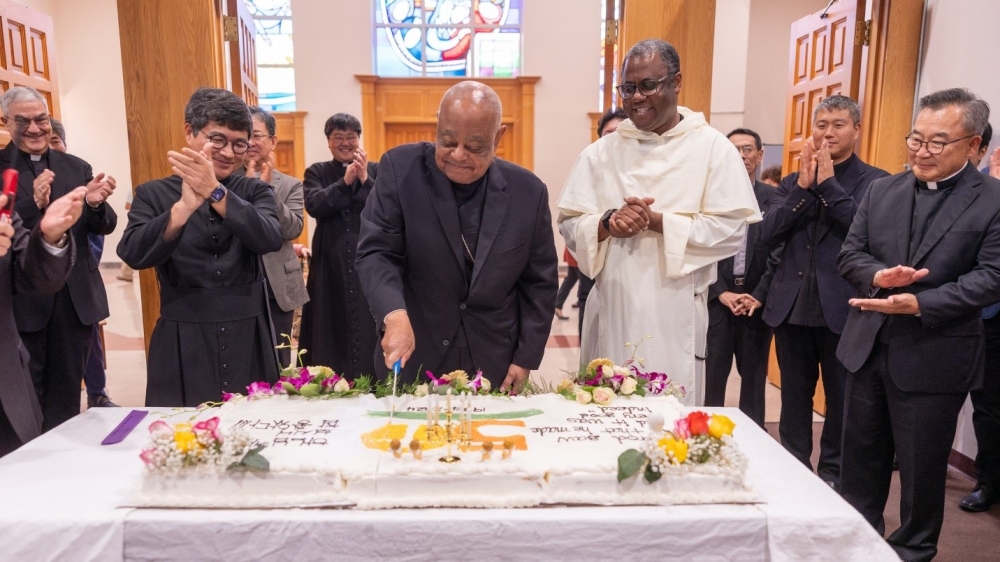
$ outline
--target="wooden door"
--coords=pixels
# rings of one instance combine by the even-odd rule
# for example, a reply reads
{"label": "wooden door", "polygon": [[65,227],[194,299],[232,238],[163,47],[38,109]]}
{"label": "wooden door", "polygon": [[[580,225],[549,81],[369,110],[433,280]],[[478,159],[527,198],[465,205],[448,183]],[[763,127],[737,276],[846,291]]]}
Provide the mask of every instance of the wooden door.
{"label": "wooden door", "polygon": [[256,44],[255,23],[245,4],[244,0],[226,0],[225,38],[227,42],[229,74],[229,89],[241,97],[249,105],[258,105],[259,101],[257,83]]}
{"label": "wooden door", "polygon": [[[54,58],[51,53],[54,48],[52,36],[52,17],[9,1],[1,0],[0,6],[0,94],[15,86],[28,86],[37,90],[47,99],[49,110],[54,116],[59,117],[59,101]],[[0,129],[0,147],[9,143],[10,136],[6,129]]]}
{"label": "wooden door", "polygon": [[789,68],[789,88],[786,110],[786,125],[784,137],[783,172],[784,176],[798,170],[802,143],[811,137],[812,113],[817,104],[826,97],[837,94],[847,95],[853,99],[858,100],[862,50],[860,45],[855,45],[855,33],[859,26],[863,29],[863,22],[859,22],[865,11],[865,0],[840,0],[830,5],[825,11],[820,11],[793,22],[791,29]]}

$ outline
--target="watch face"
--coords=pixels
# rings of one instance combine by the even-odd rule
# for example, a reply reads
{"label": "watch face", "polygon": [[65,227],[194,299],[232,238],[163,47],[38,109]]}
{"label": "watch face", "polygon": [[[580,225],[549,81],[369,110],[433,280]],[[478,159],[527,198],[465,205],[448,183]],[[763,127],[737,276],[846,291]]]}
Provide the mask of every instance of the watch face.
{"label": "watch face", "polygon": [[220,186],[211,192],[210,198],[214,201],[212,202],[217,202],[221,200],[225,195],[226,191],[224,187]]}

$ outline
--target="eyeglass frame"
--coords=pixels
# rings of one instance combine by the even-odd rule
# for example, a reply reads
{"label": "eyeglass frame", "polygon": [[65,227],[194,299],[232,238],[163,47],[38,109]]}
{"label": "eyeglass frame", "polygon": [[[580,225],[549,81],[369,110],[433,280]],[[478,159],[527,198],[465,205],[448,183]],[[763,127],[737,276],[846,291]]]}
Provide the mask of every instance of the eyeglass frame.
{"label": "eyeglass frame", "polygon": [[[231,146],[234,154],[239,155],[245,154],[251,147],[251,142],[240,139],[233,141],[229,140],[226,136],[220,133],[215,133],[211,135],[200,129],[197,134],[204,134],[210,145],[217,150],[224,150],[227,146]],[[237,143],[241,143],[245,148],[241,151],[237,149]],[[217,145],[214,139],[216,139],[224,141],[221,146]]]}
{"label": "eyeglass frame", "polygon": [[[615,89],[622,100],[631,99],[636,93],[640,93],[647,98],[656,94],[660,91],[662,83],[669,79],[675,77],[677,73],[676,72],[667,75],[662,78],[655,81],[655,86],[653,90],[647,93],[641,88],[641,84],[654,80],[650,78],[649,79],[645,79],[637,83],[627,82],[619,84]],[[631,94],[626,95],[622,88],[627,86],[631,86],[635,88]]]}
{"label": "eyeglass frame", "polygon": [[748,145],[738,146],[734,145],[734,146],[740,154],[749,156],[753,154],[762,150],[762,149],[758,148],[754,145]]}
{"label": "eyeglass frame", "polygon": [[[932,140],[930,141],[922,141],[913,137],[914,142],[919,143],[916,149],[910,146],[910,140],[913,136],[913,134],[905,136],[905,143],[908,149],[917,154],[922,148],[926,148],[928,153],[935,156],[942,154],[948,145],[980,135],[973,134],[946,142]],[[931,151],[931,143],[939,144],[941,147],[937,152]]]}
{"label": "eyeglass frame", "polygon": [[37,115],[34,117],[27,117],[16,115],[12,118],[6,115],[3,115],[4,125],[12,119],[17,130],[27,130],[31,125],[33,123],[40,128],[50,124],[52,117],[48,112],[44,114]]}
{"label": "eyeglass frame", "polygon": [[360,143],[360,136],[356,133],[349,133],[353,136],[339,137],[336,136],[336,131],[333,131],[327,138],[338,144],[342,142],[351,143]]}

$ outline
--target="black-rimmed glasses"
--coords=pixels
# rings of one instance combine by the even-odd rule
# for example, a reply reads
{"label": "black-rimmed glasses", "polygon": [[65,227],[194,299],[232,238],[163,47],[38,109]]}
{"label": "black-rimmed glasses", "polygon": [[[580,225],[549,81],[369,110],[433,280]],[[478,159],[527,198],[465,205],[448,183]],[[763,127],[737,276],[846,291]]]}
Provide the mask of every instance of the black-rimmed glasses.
{"label": "black-rimmed glasses", "polygon": [[[41,114],[34,117],[26,117],[18,115],[12,118],[17,129],[22,130],[28,129],[32,123],[41,128],[49,125],[50,121],[50,116],[47,114]],[[11,119],[9,116],[4,116],[5,121]]]}
{"label": "black-rimmed glasses", "polygon": [[918,152],[922,147],[926,146],[928,152],[932,155],[938,155],[942,153],[947,145],[949,145],[970,138],[977,135],[969,135],[961,138],[946,142],[940,141],[922,141],[910,135],[905,138],[908,149],[914,152]]}
{"label": "black-rimmed glasses", "polygon": [[217,150],[223,150],[227,145],[231,145],[234,154],[241,155],[246,153],[250,147],[249,143],[241,139],[235,141],[231,141],[226,137],[219,133],[205,134],[205,135],[210,145]]}
{"label": "black-rimmed glasses", "polygon": [[660,79],[646,79],[639,82],[638,84],[629,82],[623,83],[617,86],[617,90],[621,99],[629,99],[633,97],[637,91],[644,96],[648,97],[657,93],[660,88],[660,84],[674,76],[674,74],[670,74]]}

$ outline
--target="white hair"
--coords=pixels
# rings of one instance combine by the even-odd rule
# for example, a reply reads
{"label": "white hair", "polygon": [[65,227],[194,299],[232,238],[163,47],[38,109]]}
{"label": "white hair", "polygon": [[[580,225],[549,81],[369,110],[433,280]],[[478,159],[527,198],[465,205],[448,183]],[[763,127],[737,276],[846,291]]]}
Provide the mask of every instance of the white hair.
{"label": "white hair", "polygon": [[33,88],[25,86],[16,86],[7,90],[0,98],[0,110],[4,116],[8,116],[8,113],[10,105],[23,102],[37,101],[43,103],[48,113],[48,106],[46,98],[40,92]]}

